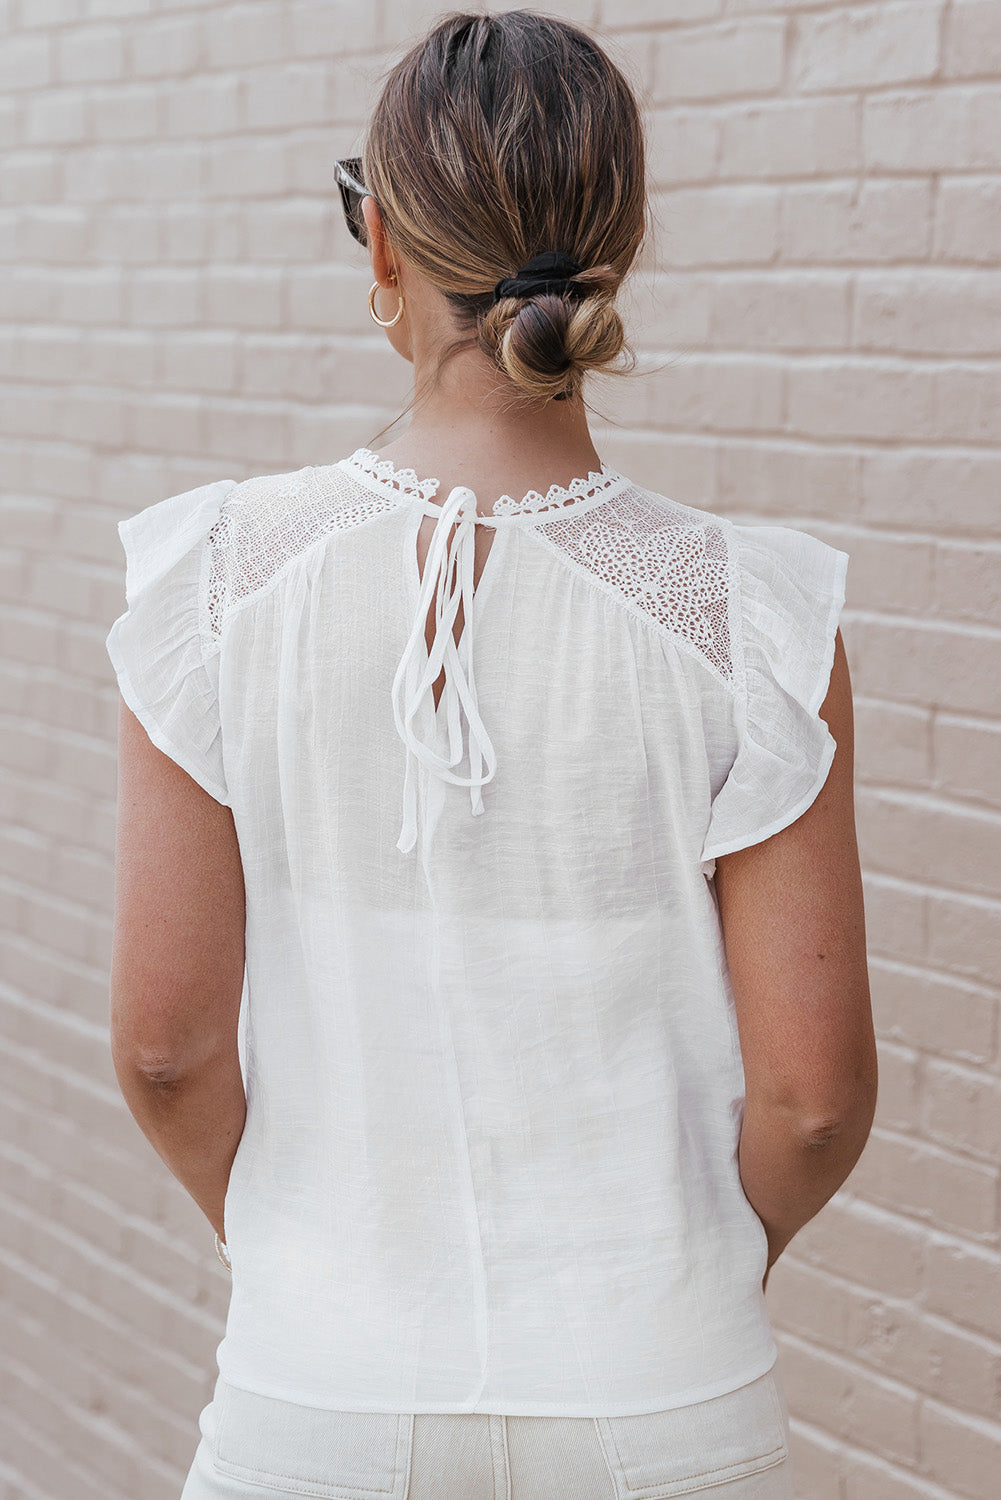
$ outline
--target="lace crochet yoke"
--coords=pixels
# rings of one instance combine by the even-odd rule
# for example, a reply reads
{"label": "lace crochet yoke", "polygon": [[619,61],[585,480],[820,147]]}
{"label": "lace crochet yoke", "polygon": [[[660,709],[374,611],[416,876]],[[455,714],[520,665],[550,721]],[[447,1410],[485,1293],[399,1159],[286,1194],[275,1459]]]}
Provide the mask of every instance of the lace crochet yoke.
{"label": "lace crochet yoke", "polygon": [[[600,473],[515,500],[506,494],[494,502],[491,516],[477,515],[482,523],[519,525],[636,615],[653,622],[729,684],[734,676],[730,631],[734,569],[722,518],[651,492],[606,466]],[[209,532],[206,638],[209,651],[218,644],[227,613],[267,590],[294,561],[333,532],[371,524],[390,511],[417,502],[431,514],[440,511],[432,499],[439,484],[361,449],[342,462],[274,476],[259,476],[235,485],[224,499],[219,518]]]}

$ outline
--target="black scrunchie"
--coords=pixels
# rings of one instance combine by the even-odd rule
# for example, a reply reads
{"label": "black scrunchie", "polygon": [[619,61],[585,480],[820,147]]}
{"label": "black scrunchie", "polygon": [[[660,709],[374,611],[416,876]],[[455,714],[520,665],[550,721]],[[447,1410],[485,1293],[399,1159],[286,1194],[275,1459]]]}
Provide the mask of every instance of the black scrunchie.
{"label": "black scrunchie", "polygon": [[589,290],[581,284],[569,282],[568,278],[580,272],[583,268],[572,256],[562,251],[547,251],[533,257],[513,277],[501,278],[494,287],[492,302],[495,303],[506,296],[527,297],[544,292],[566,293],[578,299],[586,296]]}

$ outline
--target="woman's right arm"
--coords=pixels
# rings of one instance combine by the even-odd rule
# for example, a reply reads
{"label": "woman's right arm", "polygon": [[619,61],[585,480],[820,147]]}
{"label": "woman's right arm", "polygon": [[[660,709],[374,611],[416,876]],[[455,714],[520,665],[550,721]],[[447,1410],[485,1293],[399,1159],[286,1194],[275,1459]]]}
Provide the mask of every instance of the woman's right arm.
{"label": "woman's right arm", "polygon": [[746,1196],[761,1219],[768,1237],[768,1270],[801,1227],[819,1211],[849,1176],[869,1136],[877,1100],[877,1061],[868,976],[863,898],[854,816],[854,720],[848,663],[839,629],[827,697],[820,711],[838,745],[825,784],[805,813],[768,840],[717,858],[714,878],[734,994],[746,1086],[745,1109],[739,1148],[740,1175]]}

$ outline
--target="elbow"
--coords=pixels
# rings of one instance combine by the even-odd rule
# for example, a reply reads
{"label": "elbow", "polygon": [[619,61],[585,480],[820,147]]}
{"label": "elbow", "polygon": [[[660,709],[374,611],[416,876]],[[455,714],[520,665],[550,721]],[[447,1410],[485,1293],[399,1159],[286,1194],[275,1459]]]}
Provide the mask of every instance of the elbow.
{"label": "elbow", "polygon": [[878,1092],[878,1066],[874,1037],[871,1045],[856,1065],[841,1073],[839,1078],[828,1077],[821,1086],[816,1077],[809,1088],[793,1088],[786,1079],[780,1091],[773,1087],[752,1093],[756,1108],[763,1108],[775,1118],[782,1118],[789,1133],[809,1148],[820,1150],[836,1142],[857,1144],[860,1151],[868,1137],[875,1115]]}
{"label": "elbow", "polygon": [[152,1090],[171,1091],[192,1072],[191,1041],[171,1038],[166,1028],[147,1026],[143,1028],[125,1024],[121,1018],[113,1018],[110,1039],[112,1061],[116,1075],[121,1083],[146,1085]]}
{"label": "elbow", "polygon": [[190,1072],[190,1068],[179,1056],[162,1049],[146,1049],[119,1044],[112,1049],[113,1066],[120,1083],[140,1084],[152,1091],[168,1094],[176,1089]]}
{"label": "elbow", "polygon": [[874,1077],[871,1084],[855,1088],[832,1107],[801,1113],[797,1120],[797,1133],[808,1149],[821,1150],[835,1142],[852,1143],[861,1151],[869,1135],[874,1120],[877,1098],[877,1084]]}
{"label": "elbow", "polygon": [[221,1039],[203,1020],[195,1025],[187,1014],[167,1015],[163,1006],[156,1006],[150,1001],[140,1003],[117,998],[112,1007],[110,1042],[113,1064],[118,1077],[168,1091],[216,1059],[221,1051]]}
{"label": "elbow", "polygon": [[808,1090],[800,1090],[789,1110],[796,1133],[807,1146],[820,1149],[837,1140],[846,1146],[854,1142],[860,1152],[868,1137],[875,1117],[879,1081],[878,1054],[874,1031],[870,1026],[851,1050],[844,1049],[837,1068],[832,1068],[825,1079],[815,1074]]}
{"label": "elbow", "polygon": [[804,1146],[810,1151],[821,1151],[843,1138],[855,1122],[852,1117],[842,1114],[828,1114],[821,1117],[806,1120],[798,1124],[797,1133]]}

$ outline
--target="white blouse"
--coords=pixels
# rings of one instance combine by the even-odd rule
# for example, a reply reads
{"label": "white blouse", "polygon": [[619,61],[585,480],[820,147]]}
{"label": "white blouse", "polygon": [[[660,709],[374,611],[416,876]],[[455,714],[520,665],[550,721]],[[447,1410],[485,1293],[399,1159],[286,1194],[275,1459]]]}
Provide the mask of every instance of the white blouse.
{"label": "white blouse", "polygon": [[[127,559],[126,608],[106,638],[122,694],[156,745],[234,814],[248,901],[240,1041],[248,1108],[224,1207],[233,1288],[218,1370],[233,1385],[307,1405],[355,1411],[627,1416],[697,1402],[755,1380],[778,1356],[763,1294],[766,1235],[741,1186],[737,1158],[745,1080],[713,880],[716,857],[767,838],[803,814],[826,780],[836,745],[819,711],[829,683],[849,555],[786,525],[742,525],[647,490],[612,468],[475,513],[476,495],[461,485],[437,501],[437,485],[360,447],[347,459],[286,474],[216,482],[161,500],[118,524]],[[473,596],[475,526],[496,528]],[[421,577],[415,542],[425,514],[439,517]],[[436,634],[429,653],[424,628],[434,598]],[[464,626],[457,646],[451,629],[461,599]],[[445,672],[437,711],[430,687]]]}

